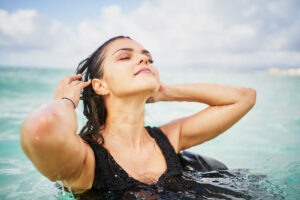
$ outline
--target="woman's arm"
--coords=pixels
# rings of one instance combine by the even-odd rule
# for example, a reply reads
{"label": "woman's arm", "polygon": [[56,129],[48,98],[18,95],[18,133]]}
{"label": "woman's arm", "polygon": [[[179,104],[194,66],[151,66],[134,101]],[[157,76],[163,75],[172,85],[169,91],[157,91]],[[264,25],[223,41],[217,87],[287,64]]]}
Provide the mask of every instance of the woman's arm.
{"label": "woman's arm", "polygon": [[[77,86],[71,86],[70,83],[79,76],[71,76],[66,78],[66,80],[60,82],[56,90],[53,101],[42,105],[32,111],[25,119],[21,127],[21,143],[22,149],[38,170],[45,176],[52,181],[61,180],[66,180],[73,188],[82,187],[82,182],[91,183],[87,178],[81,176],[86,169],[84,163],[88,160],[93,160],[87,156],[92,154],[88,152],[91,151],[76,132],[77,130],[77,120],[75,110],[72,103],[65,99],[61,99],[61,97],[65,96],[71,99],[78,105],[80,91],[83,87],[87,86],[89,82],[81,83],[77,82]],[[79,181],[81,185],[79,186]]]}
{"label": "woman's arm", "polygon": [[171,85],[163,84],[158,93],[152,97],[152,102],[159,101],[181,101],[200,102],[210,105],[207,108],[190,116],[177,119],[159,127],[166,134],[173,145],[177,153],[190,147],[200,144],[217,136],[229,128],[238,121],[254,106],[256,99],[256,92],[253,88],[238,87],[227,85],[204,83],[200,83],[196,84],[179,84]]}

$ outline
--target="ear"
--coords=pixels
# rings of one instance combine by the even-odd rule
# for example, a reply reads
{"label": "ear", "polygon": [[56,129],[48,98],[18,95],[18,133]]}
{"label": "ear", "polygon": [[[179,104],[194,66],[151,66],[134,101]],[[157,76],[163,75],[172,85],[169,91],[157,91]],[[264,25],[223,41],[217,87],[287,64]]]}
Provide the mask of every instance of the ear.
{"label": "ear", "polygon": [[103,79],[96,79],[96,78],[92,80],[92,86],[95,92],[100,95],[104,95],[108,94],[108,91],[106,83]]}

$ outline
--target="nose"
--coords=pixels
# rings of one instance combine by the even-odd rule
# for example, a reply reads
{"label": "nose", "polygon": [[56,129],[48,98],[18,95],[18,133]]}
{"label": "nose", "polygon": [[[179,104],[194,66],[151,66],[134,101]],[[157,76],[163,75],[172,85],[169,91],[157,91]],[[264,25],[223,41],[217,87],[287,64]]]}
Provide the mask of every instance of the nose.
{"label": "nose", "polygon": [[148,64],[148,57],[144,55],[140,55],[138,58],[138,65],[142,64],[145,63],[143,64]]}

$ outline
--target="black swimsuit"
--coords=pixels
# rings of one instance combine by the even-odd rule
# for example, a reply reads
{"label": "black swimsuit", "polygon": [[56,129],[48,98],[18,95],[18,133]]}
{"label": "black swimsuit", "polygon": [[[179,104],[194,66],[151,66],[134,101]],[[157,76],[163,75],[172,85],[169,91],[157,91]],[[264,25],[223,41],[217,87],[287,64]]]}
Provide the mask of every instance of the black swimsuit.
{"label": "black swimsuit", "polygon": [[[130,187],[140,185],[148,185],[129,176],[125,170],[116,162],[108,151],[102,145],[94,144],[89,143],[94,152],[95,158],[95,174],[93,184],[91,189],[100,190],[123,190]],[[167,177],[176,174],[181,174],[183,169],[181,165],[180,161],[173,147],[166,136],[159,128],[155,127],[146,126],[146,128],[151,137],[153,137],[160,148],[165,158],[167,165],[167,169],[165,173],[159,178],[158,182],[160,182]]]}

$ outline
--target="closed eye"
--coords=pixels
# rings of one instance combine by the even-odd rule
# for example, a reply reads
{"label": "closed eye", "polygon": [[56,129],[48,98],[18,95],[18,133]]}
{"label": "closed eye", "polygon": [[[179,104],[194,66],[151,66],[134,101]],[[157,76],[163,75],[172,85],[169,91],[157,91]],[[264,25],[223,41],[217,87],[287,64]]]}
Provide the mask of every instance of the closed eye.
{"label": "closed eye", "polygon": [[[120,60],[129,60],[130,58],[130,56],[123,56],[118,59]],[[148,59],[148,62],[152,64],[154,61],[152,59]]]}
{"label": "closed eye", "polygon": [[126,60],[131,58],[128,56],[124,56],[119,59],[121,60]]}

